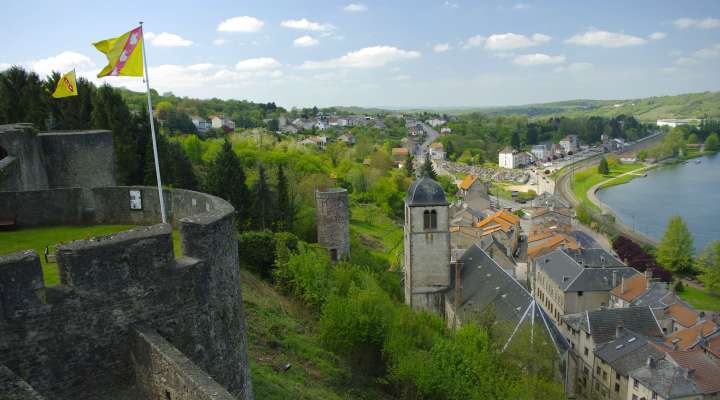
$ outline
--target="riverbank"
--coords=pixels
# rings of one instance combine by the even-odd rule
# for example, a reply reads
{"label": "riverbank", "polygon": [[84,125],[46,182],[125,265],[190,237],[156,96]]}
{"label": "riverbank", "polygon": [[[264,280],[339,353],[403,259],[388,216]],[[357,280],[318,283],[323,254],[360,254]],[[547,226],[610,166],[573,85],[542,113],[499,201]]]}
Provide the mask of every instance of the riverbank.
{"label": "riverbank", "polygon": [[[608,184],[606,187],[627,182],[638,176],[632,174],[636,172],[648,167],[641,163],[621,164],[623,163],[614,163],[610,166],[609,173],[605,175],[599,173],[595,165],[591,166],[573,174],[571,182],[571,187],[574,194],[580,203],[587,203],[593,207],[595,211],[601,211],[602,207],[594,201],[589,201],[589,196],[591,189],[596,189],[603,184]],[[620,179],[619,181],[615,182],[616,179]]]}

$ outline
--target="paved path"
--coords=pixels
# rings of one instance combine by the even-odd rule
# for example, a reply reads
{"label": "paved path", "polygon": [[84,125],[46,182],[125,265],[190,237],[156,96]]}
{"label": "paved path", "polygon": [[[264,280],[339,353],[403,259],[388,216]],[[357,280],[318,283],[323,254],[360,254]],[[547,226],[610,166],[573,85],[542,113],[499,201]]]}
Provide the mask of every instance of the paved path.
{"label": "paved path", "polygon": [[432,127],[425,123],[422,123],[423,129],[425,133],[425,141],[420,145],[418,150],[415,156],[416,174],[419,176],[421,170],[422,164],[424,164],[427,152],[430,144],[440,135],[438,131],[434,130]]}

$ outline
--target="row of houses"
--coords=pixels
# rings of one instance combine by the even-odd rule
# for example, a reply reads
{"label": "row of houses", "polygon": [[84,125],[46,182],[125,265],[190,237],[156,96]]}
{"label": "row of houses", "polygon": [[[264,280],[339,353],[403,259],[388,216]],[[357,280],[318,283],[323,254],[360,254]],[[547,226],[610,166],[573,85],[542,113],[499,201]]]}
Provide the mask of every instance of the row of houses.
{"label": "row of houses", "polygon": [[554,158],[572,154],[580,149],[579,139],[577,135],[569,135],[561,139],[558,144],[548,143],[543,143],[532,146],[529,152],[518,150],[508,146],[503,149],[499,154],[499,167],[511,169],[524,167],[536,161],[548,161]]}
{"label": "row of houses", "polygon": [[227,131],[234,131],[235,127],[235,123],[232,119],[226,118],[222,116],[210,116],[207,120],[199,116],[196,115],[191,117],[192,122],[195,126],[199,132],[204,132],[212,128],[217,129],[223,129]]}

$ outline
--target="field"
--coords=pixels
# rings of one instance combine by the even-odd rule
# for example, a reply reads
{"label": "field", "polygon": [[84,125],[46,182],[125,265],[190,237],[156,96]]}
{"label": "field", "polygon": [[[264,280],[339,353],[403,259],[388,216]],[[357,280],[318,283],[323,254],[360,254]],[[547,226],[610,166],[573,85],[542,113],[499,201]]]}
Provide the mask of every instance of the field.
{"label": "field", "polygon": [[680,297],[697,309],[700,310],[720,312],[720,296],[707,291],[686,285],[683,291],[679,293]]}
{"label": "field", "polygon": [[[610,173],[607,175],[601,175],[597,170],[597,166],[593,166],[579,172],[576,172],[572,181],[572,189],[576,198],[582,203],[584,202],[590,205],[597,210],[596,206],[589,202],[587,198],[587,191],[593,186],[603,181],[617,176],[643,167],[643,164],[638,163],[624,164],[618,163],[610,167]],[[625,183],[635,177],[630,175],[611,182],[612,185]]]}
{"label": "field", "polygon": [[[46,263],[44,256],[45,247],[49,245],[53,246],[59,243],[106,235],[130,229],[134,227],[130,225],[98,225],[94,226],[61,226],[23,229],[12,231],[0,232],[0,254],[6,254],[24,250],[35,250],[40,256],[46,286],[56,285],[60,283],[58,267],[56,263]],[[174,230],[173,235],[174,248],[176,255],[180,253],[180,244],[178,232]]]}

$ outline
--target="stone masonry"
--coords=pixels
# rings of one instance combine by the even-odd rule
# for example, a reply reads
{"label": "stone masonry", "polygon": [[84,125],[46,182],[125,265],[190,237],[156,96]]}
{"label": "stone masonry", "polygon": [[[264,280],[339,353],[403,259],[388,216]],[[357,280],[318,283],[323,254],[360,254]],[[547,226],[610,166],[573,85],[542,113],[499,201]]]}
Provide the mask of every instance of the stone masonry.
{"label": "stone masonry", "polygon": [[328,249],[332,260],[336,261],[349,258],[350,254],[349,221],[349,213],[348,194],[346,189],[338,188],[333,188],[323,191],[316,191],[317,228],[318,240],[319,244]]}

